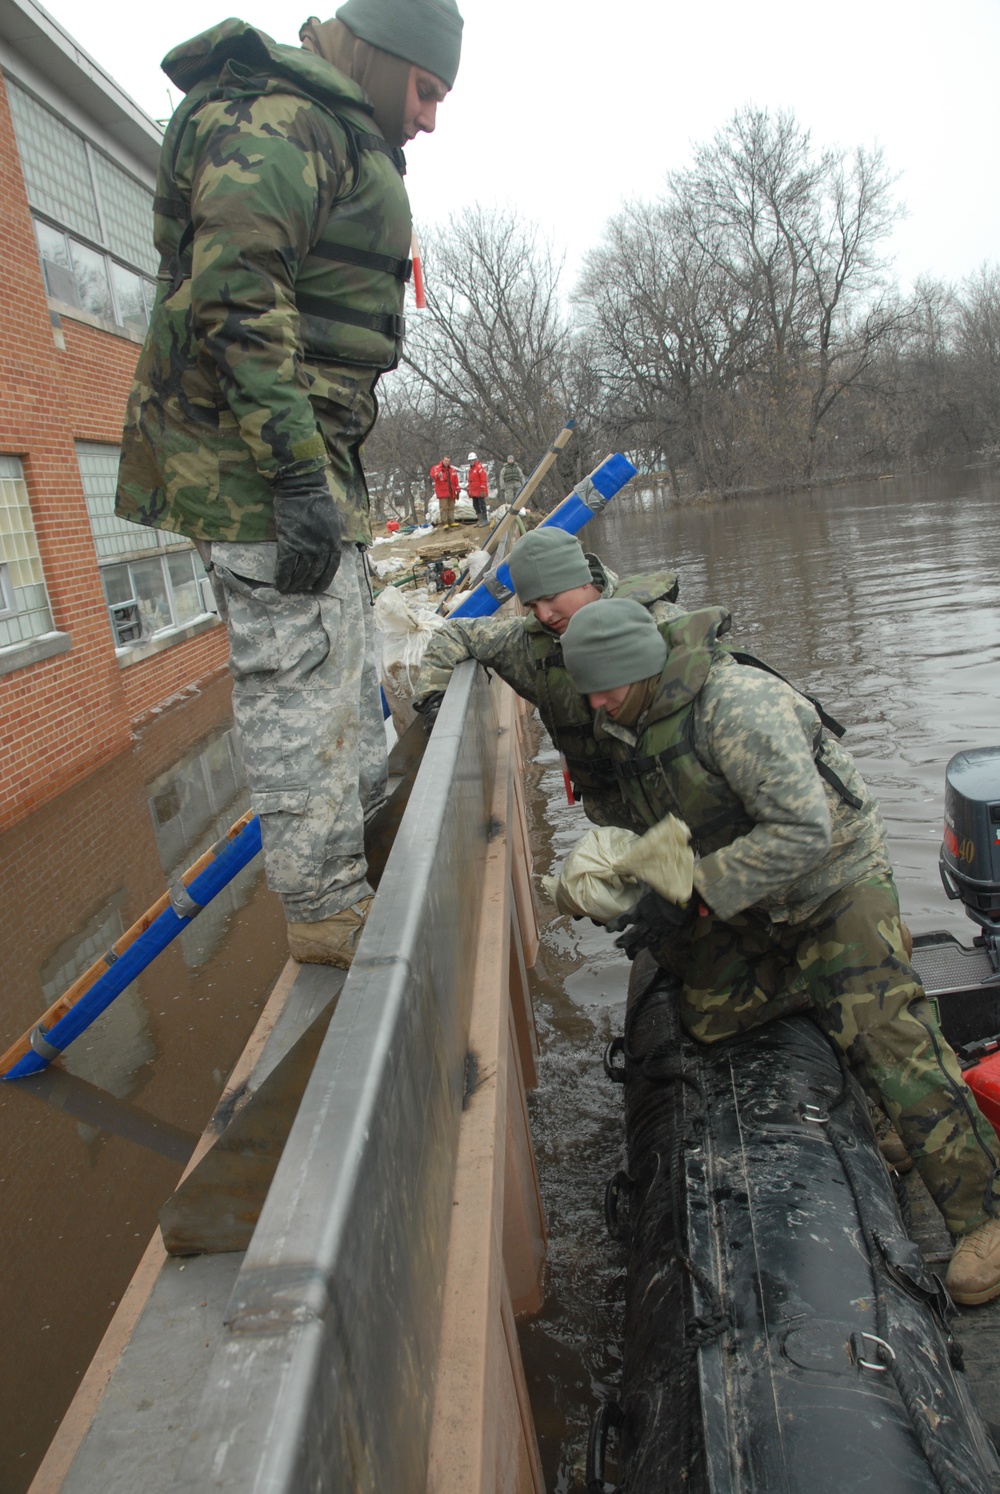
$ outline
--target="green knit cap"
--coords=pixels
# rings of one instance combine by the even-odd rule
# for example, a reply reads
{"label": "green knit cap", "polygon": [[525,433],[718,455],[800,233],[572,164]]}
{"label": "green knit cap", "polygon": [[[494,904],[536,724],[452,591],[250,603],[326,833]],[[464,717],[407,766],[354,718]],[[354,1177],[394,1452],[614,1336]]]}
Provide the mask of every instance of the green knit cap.
{"label": "green knit cap", "polygon": [[593,584],[593,577],[583,551],[575,536],[556,526],[543,526],[524,535],[511,550],[508,561],[512,583],[520,601],[525,604],[587,584]]}
{"label": "green knit cap", "polygon": [[611,690],[659,675],[667,659],[667,646],[649,612],[637,601],[627,598],[611,598],[596,605],[581,608],[571,619],[562,639],[563,660],[578,691],[585,695]]}
{"label": "green knit cap", "polygon": [[460,56],[463,21],[454,0],[347,0],[336,12],[336,16],[357,37],[434,75],[451,88],[457,74]]}

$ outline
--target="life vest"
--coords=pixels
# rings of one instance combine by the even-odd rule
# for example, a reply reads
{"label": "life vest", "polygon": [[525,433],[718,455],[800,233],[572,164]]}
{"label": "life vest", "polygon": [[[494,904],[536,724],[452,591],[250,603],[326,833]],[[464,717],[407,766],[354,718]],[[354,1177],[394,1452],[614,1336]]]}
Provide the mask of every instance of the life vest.
{"label": "life vest", "polygon": [[[614,789],[617,780],[614,767],[603,747],[595,741],[593,730],[594,719],[586,699],[576,689],[565,666],[560,640],[544,630],[529,634],[536,670],[536,696],[541,719],[557,750],[565,757],[575,797],[579,799],[587,791],[606,791]],[[680,584],[675,572],[663,571],[638,576],[616,585],[614,591],[616,597],[629,596],[647,607],[659,600],[675,602]]]}
{"label": "life vest", "polygon": [[[754,823],[723,776],[708,770],[697,755],[694,742],[694,705],[717,658],[730,658],[736,666],[760,668],[784,681],[783,676],[751,655],[728,650],[719,640],[731,622],[727,610],[707,607],[662,625],[661,631],[670,651],[646,717],[654,717],[633,746],[614,734],[603,735],[625,801],[642,822],[650,827],[672,812],[690,827],[694,850],[703,856],[750,832]],[[818,772],[854,809],[862,806],[823,758],[824,718],[839,735],[844,730],[808,697],[798,690],[794,691],[814,714],[813,752]]]}
{"label": "life vest", "polygon": [[289,93],[307,98],[340,126],[346,141],[353,184],[334,204],[295,274],[295,294],[303,352],[308,361],[387,370],[398,364],[405,328],[402,312],[405,282],[410,278],[411,211],[402,178],[405,164],[401,150],[390,148],[379,132],[361,89],[329,64],[302,49],[283,46],[243,22],[231,20],[178,49],[164,61],[169,75],[189,92],[171,120],[165,136],[154,208],[157,241],[173,293],[190,274],[193,233],[190,198],[177,180],[178,159],[188,122],[209,102],[259,98],[270,93]]}

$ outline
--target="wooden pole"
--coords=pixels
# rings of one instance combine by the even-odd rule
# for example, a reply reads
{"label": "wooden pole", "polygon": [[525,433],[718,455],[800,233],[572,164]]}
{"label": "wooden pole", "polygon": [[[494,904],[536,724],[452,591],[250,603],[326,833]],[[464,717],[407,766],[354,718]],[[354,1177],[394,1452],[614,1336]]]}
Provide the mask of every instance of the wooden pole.
{"label": "wooden pole", "polygon": [[[519,508],[527,504],[554,463],[559,453],[569,441],[575,428],[575,420],[570,420],[553,441],[522,486],[515,501]],[[501,542],[515,525],[518,510],[512,505],[508,511],[493,528],[482,549],[491,556],[495,554]],[[445,594],[436,610],[439,614],[444,613],[446,604],[454,592],[461,587],[470,574],[466,567]]]}

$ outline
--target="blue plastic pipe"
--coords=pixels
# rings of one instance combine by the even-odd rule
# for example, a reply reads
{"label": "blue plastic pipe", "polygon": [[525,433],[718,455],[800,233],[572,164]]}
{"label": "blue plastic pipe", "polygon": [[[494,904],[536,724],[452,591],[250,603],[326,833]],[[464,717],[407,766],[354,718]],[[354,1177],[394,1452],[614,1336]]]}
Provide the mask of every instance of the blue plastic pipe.
{"label": "blue plastic pipe", "polygon": [[199,911],[216,896],[261,849],[261,831],[259,817],[254,817],[223,848],[216,857],[184,890],[187,899],[198,906],[187,916],[179,915],[172,906],[164,910],[155,920],[85,993],[71,1010],[50,1029],[41,1033],[43,1052],[33,1050],[22,1058],[0,1079],[9,1080],[40,1072],[90,1025],[159,953],[190,924]]}
{"label": "blue plastic pipe", "polygon": [[[586,478],[543,521],[541,527],[558,527],[575,534],[606,506],[607,502],[636,474],[637,469],[621,454],[613,454]],[[469,594],[467,598],[449,613],[449,617],[483,617],[491,615],[514,593],[508,565],[504,562]]]}

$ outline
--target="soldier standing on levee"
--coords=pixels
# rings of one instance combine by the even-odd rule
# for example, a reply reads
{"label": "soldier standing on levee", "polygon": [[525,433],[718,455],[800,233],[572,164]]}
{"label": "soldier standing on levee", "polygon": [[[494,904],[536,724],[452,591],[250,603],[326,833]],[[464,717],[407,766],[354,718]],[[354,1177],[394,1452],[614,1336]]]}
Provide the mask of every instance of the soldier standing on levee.
{"label": "soldier standing on levee", "polygon": [[563,659],[570,677],[595,712],[594,737],[610,753],[623,797],[648,830],[676,814],[688,825],[697,856],[693,894],[682,908],[649,891],[640,899],[619,942],[632,955],[642,947],[678,979],[679,1014],[687,1031],[699,1041],[716,1042],[794,1010],[810,1010],[888,1114],[952,1234],[959,1237],[945,1281],[955,1301],[972,1306],[1000,1295],[1000,1180],[996,1135],[980,1113],[910,962],[879,809],[844,748],[826,738],[815,707],[782,679],[729,658],[717,645],[722,611],[704,608],[659,629],[649,613],[630,599],[614,599],[578,611],[563,633]]}
{"label": "soldier standing on levee", "polygon": [[675,602],[679,586],[675,573],[666,570],[621,581],[596,556],[585,554],[575,536],[554,526],[544,526],[523,536],[511,550],[509,563],[512,585],[531,615],[517,618],[451,619],[432,634],[421,662],[414,701],[415,709],[432,719],[456,666],[468,657],[477,659],[538,708],[544,726],[563,757],[576,797],[582,799],[585,814],[595,823],[642,829],[622,800],[610,762],[594,741],[592,712],[570,680],[563,663],[560,638],[576,610],[616,595],[630,595],[647,608],[658,624],[682,614]]}
{"label": "soldier standing on levee", "polygon": [[509,506],[513,504],[525,481],[524,473],[512,455],[508,455],[499,473],[498,486],[501,502]]}
{"label": "soldier standing on levee", "polygon": [[402,146],[435,126],[436,109],[455,82],[463,25],[454,0],[347,0],[331,21],[307,20],[300,32],[302,48],[281,45],[241,20],[226,21],[168,53],[163,68],[186,95],[166,131],[154,204],[156,241],[161,257],[158,291],[127,412],[116,511],[122,518],[191,536],[204,556],[229,633],[234,709],[253,808],[260,815],[267,880],[282,899],[294,958],[347,967],[371,901],[363,843],[363,824],[386,794],[386,753],[375,663],[373,612],[363,550],[371,541],[368,494],[358,452],[376,417],[375,384],[400,358],[411,229]]}

